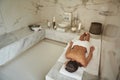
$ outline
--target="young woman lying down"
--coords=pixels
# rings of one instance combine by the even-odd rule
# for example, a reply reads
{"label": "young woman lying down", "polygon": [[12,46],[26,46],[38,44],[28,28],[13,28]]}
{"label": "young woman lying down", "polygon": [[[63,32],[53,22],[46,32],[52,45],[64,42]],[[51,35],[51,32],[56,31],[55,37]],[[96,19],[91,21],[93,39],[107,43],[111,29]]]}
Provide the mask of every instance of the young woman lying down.
{"label": "young woman lying down", "polygon": [[90,61],[92,57],[94,49],[95,49],[94,46],[91,46],[89,40],[90,42],[90,34],[89,33],[85,33],[81,35],[79,39],[74,41],[73,43],[72,41],[68,44],[70,44],[69,47],[68,47],[65,55],[67,59],[71,59],[67,62],[66,61],[66,65],[65,69],[69,72],[74,72],[78,69],[79,65],[81,67],[86,67]]}

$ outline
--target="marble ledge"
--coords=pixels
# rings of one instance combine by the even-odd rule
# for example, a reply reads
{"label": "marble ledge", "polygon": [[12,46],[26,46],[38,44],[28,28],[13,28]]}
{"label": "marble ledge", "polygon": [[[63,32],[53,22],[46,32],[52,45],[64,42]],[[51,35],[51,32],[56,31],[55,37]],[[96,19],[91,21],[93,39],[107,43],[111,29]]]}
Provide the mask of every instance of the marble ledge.
{"label": "marble ledge", "polygon": [[31,31],[28,27],[24,27],[26,28],[22,28],[18,30],[8,33],[2,34],[4,35],[0,35],[0,49],[3,48],[8,45],[17,41],[21,39],[23,39],[30,36],[31,35],[36,35],[41,33],[45,33],[44,30],[38,31],[40,32],[35,32]]}
{"label": "marble ledge", "polygon": [[[51,29],[47,28],[45,30],[46,35],[45,36],[46,38],[58,41],[62,42],[67,43],[73,39],[77,37],[78,37],[85,32],[89,32],[85,30],[81,30],[79,33],[75,32],[71,32],[70,30],[66,31],[67,32],[55,30],[50,28]],[[91,37],[97,39],[101,39],[101,35],[97,35],[91,34]]]}

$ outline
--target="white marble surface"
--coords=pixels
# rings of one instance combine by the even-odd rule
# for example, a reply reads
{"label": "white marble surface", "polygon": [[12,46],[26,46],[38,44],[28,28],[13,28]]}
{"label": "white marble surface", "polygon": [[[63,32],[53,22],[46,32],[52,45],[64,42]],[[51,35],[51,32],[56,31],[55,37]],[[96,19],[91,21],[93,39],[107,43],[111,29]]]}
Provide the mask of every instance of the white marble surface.
{"label": "white marble surface", "polygon": [[[62,42],[67,43],[76,37],[78,37],[84,32],[86,31],[82,31],[79,33],[64,32],[57,31],[52,29],[46,29],[46,33],[45,37],[50,39]],[[59,71],[61,68],[63,64],[62,62],[58,61],[56,63],[48,73],[46,76],[46,80],[62,80],[60,79],[65,80],[77,80],[75,79],[74,79],[70,77],[68,77],[64,75],[59,73]],[[96,75],[91,74],[86,71],[85,73],[84,71],[83,79],[81,80],[97,80],[98,78],[98,76]],[[99,35],[95,35],[91,34],[91,37],[96,39],[100,39],[101,41],[101,36]],[[96,70],[98,70],[99,67],[98,66]],[[87,74],[88,77],[86,77]]]}
{"label": "white marble surface", "polygon": [[1,24],[0,25],[0,36],[4,34],[5,34],[6,29],[4,28],[6,27],[2,27],[5,25]]}
{"label": "white marble surface", "polygon": [[14,58],[19,54],[32,46],[45,37],[45,31],[43,28],[42,30],[38,32],[34,32],[32,31],[27,27],[25,28],[23,28],[19,30],[9,33],[5,34],[0,36],[0,65],[3,65],[8,62]]}
{"label": "white marble surface", "polygon": [[[65,43],[68,43],[69,42],[76,37],[78,37],[85,32],[89,32],[88,31],[84,30],[82,30],[78,33],[76,32],[72,32],[69,30],[65,32],[61,31],[58,31],[51,28],[50,29],[48,28],[45,29],[45,33],[46,35],[45,36],[46,38],[58,41]],[[91,38],[99,39],[102,37],[99,35],[90,34],[91,36]]]}
{"label": "white marble surface", "polygon": [[46,76],[46,80],[62,80],[60,79],[65,80],[76,80],[76,79],[69,77],[62,75],[64,74],[59,73],[59,71],[61,68],[63,64],[64,63],[58,62],[52,67],[52,68]]}
{"label": "white marble surface", "polygon": [[[60,73],[59,71],[61,68],[63,64],[62,62],[57,61],[55,65],[54,65],[46,76],[46,80],[76,80],[76,79],[69,77],[66,76]],[[98,76],[93,75],[86,72],[84,72],[83,75],[82,80],[98,80]]]}
{"label": "white marble surface", "polygon": [[73,33],[68,31],[68,32],[59,31],[52,29],[48,29],[47,27],[46,32],[46,33],[45,37],[50,39],[62,42],[67,43],[73,39],[74,38],[80,35],[82,35],[80,34],[84,32],[85,31],[81,31],[80,33]]}
{"label": "white marble surface", "polygon": [[0,49],[16,41],[16,39],[11,33],[7,34],[9,33],[6,33],[0,36]]}

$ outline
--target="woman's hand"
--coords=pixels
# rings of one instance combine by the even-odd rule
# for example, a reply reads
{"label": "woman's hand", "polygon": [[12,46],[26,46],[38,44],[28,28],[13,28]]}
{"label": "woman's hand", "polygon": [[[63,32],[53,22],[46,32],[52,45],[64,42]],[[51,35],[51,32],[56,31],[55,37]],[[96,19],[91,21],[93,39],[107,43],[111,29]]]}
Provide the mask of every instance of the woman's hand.
{"label": "woman's hand", "polygon": [[90,52],[93,52],[95,49],[95,47],[93,46],[90,47]]}
{"label": "woman's hand", "polygon": [[72,40],[71,42],[70,40],[70,46],[74,45],[73,44]]}

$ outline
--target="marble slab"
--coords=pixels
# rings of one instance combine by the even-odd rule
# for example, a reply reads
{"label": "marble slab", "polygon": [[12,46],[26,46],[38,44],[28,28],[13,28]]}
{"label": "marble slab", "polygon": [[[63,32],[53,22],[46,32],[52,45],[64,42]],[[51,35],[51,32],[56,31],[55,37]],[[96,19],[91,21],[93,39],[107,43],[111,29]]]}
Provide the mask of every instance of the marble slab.
{"label": "marble slab", "polygon": [[45,37],[50,39],[62,42],[67,43],[73,39],[74,38],[78,36],[79,34],[80,36],[80,34],[69,32],[65,32],[59,31],[52,29],[46,29],[46,33]]}
{"label": "marble slab", "polygon": [[31,31],[28,27],[24,28],[23,28],[19,30],[12,32],[4,34],[0,36],[0,66],[4,65],[5,64],[13,59],[24,51],[32,46],[41,40],[45,37],[45,30],[43,29],[40,30],[42,31],[35,32]]}
{"label": "marble slab", "polygon": [[18,30],[11,32],[11,34],[13,34],[17,39],[18,40],[26,37],[33,34],[35,32],[32,31],[27,27],[23,28],[22,28]]}
{"label": "marble slab", "polygon": [[[80,36],[81,34],[85,32],[86,31],[81,31],[79,34],[70,32],[62,32],[51,29],[46,29],[46,36],[45,34],[46,38],[47,38],[62,42],[67,43],[73,39]],[[63,62],[60,62],[59,59],[56,63],[48,73],[46,76],[46,80],[77,80],[72,78],[70,77],[68,77],[64,75],[59,72],[63,64]],[[88,79],[93,80],[97,80],[98,79],[98,75],[97,77],[99,67],[98,67],[94,69],[92,66],[90,69],[86,68],[86,70],[83,74],[83,79],[81,80],[90,80]],[[96,45],[95,42],[93,42],[96,46],[98,43],[98,47],[100,47],[101,41],[101,35],[95,35],[91,34],[91,38],[95,39],[96,41],[97,39]],[[97,75],[91,74],[91,70],[93,74],[94,73]],[[98,61],[99,61],[99,59],[95,60]],[[97,71],[94,71],[95,69]],[[64,60],[63,57],[62,59]],[[99,64],[97,65],[99,66]]]}
{"label": "marble slab", "polygon": [[14,36],[10,33],[9,34],[7,33],[0,36],[0,49],[16,41],[16,37]]}
{"label": "marble slab", "polygon": [[5,27],[2,27],[5,25],[1,24],[0,25],[0,35],[6,34],[5,33],[6,30]]}
{"label": "marble slab", "polygon": [[[76,80],[76,79],[69,77],[66,76],[60,73],[59,71],[61,68],[63,64],[62,62],[57,61],[56,63],[51,69],[46,76],[46,80]],[[83,75],[82,80],[98,80],[98,76],[93,75],[86,72],[84,72]]]}
{"label": "marble slab", "polygon": [[46,77],[46,80],[62,80],[60,79],[65,80],[76,80],[76,79],[69,77],[65,76],[58,71],[61,69],[61,68],[63,64],[64,63],[58,62],[52,67],[52,68],[49,72]]}

